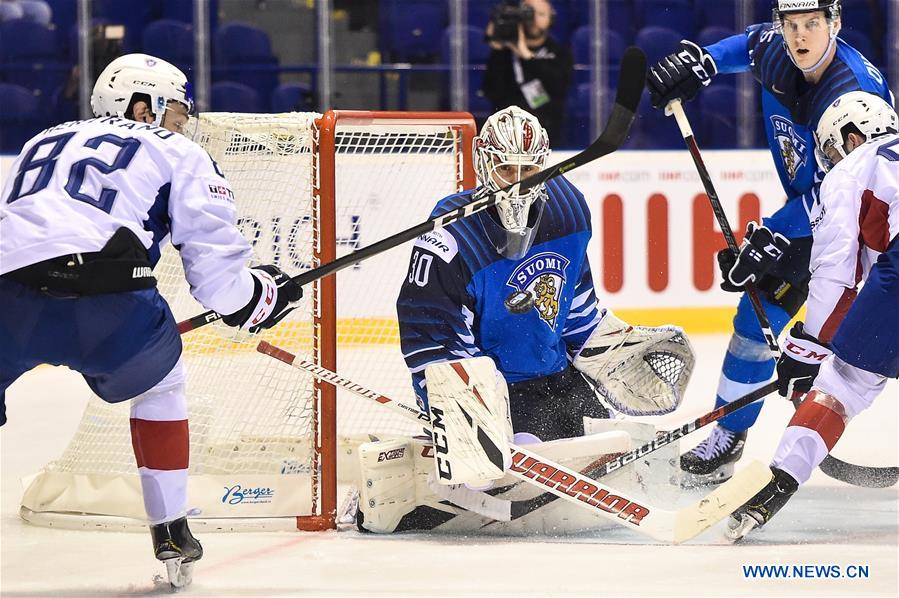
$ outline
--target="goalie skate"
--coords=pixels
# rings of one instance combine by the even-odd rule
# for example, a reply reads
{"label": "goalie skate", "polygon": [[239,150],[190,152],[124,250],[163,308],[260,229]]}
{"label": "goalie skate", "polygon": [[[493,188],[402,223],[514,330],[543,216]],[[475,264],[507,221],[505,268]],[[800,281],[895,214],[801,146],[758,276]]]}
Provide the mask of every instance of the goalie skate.
{"label": "goalie skate", "polygon": [[188,527],[186,518],[182,517],[170,522],[152,525],[150,529],[156,558],[165,564],[169,582],[175,591],[190,584],[192,580],[192,572],[194,563],[202,558],[203,552],[201,544],[192,535]]}

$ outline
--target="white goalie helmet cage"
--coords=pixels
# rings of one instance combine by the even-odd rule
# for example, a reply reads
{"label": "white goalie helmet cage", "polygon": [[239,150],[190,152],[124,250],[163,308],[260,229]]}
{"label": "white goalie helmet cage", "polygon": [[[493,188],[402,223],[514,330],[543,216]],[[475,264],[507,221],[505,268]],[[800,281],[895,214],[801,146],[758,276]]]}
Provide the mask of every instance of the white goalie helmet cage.
{"label": "white goalie helmet cage", "polygon": [[[474,156],[475,168],[479,183],[491,191],[496,191],[521,179],[522,167],[535,166],[542,170],[550,151],[548,135],[535,116],[514,105],[497,112],[487,119],[479,134],[474,140]],[[545,196],[545,186],[539,185],[518,193],[511,192],[496,205],[500,222],[507,231],[524,235],[528,225],[531,204]],[[511,178],[504,177],[497,169],[507,165],[515,167],[515,175]]]}
{"label": "white goalie helmet cage", "polygon": [[154,56],[136,53],[124,55],[112,61],[100,74],[95,84],[91,97],[91,108],[96,117],[111,116],[123,117],[128,108],[134,94],[145,94],[150,97],[150,108],[155,116],[154,124],[160,127],[169,101],[176,101],[184,105],[190,114],[195,113],[191,87],[185,74],[172,64]]}
{"label": "white goalie helmet cage", "polygon": [[835,153],[844,159],[848,154],[845,146],[847,133],[854,132],[861,133],[867,141],[888,133],[899,132],[899,118],[893,107],[879,96],[864,91],[853,91],[839,97],[822,114],[815,132],[816,156],[821,167],[826,172],[832,168],[834,160],[830,157]]}

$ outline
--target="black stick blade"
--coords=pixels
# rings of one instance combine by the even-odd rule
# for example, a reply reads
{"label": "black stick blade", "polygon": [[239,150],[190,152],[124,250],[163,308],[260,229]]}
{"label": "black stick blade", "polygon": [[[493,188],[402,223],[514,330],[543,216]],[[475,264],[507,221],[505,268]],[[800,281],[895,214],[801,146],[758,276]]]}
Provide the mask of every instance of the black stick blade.
{"label": "black stick blade", "polygon": [[647,76],[647,60],[643,51],[639,47],[627,47],[623,55],[620,67],[620,73],[615,101],[615,105],[636,113],[644,88]]}

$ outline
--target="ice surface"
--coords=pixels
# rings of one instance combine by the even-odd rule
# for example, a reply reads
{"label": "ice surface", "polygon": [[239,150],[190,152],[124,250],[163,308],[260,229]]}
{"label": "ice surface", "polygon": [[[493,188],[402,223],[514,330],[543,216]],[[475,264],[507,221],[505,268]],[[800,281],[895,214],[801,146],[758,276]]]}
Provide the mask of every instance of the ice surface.
{"label": "ice surface", "polygon": [[[817,472],[766,530],[733,547],[724,541],[720,525],[682,546],[655,546],[627,529],[558,538],[461,537],[413,535],[390,537],[363,535],[353,531],[329,532],[210,533],[199,535],[207,553],[196,569],[189,596],[374,595],[589,595],[593,596],[690,595],[724,596],[899,595],[897,488],[873,490],[846,486]],[[21,480],[61,453],[76,427],[88,393],[79,376],[65,369],[42,367],[21,378],[7,393],[8,424],[0,430],[0,460],[2,464],[2,519],[0,523],[0,592],[4,596],[41,595],[68,596],[124,596],[168,593],[163,566],[152,558],[149,534],[59,530],[31,526],[18,518]],[[896,465],[899,461],[897,383],[893,381],[871,410],[860,415],[850,425],[833,453],[844,460],[867,465]],[[655,421],[663,429],[688,421],[711,409],[726,336],[711,335],[692,338],[699,359],[682,409]],[[744,457],[769,461],[793,407],[774,396],[768,398],[758,425],[750,432]],[[745,579],[742,565],[807,565],[867,566],[868,578]],[[686,440],[691,446],[706,436],[703,429]]]}

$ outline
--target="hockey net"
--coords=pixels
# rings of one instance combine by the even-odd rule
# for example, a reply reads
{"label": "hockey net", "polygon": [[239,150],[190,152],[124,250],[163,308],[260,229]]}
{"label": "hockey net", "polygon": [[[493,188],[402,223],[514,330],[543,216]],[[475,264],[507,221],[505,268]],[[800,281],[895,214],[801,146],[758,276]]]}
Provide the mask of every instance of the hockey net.
{"label": "hockey net", "polygon": [[[411,380],[400,353],[394,299],[407,270],[409,247],[398,247],[307,286],[298,308],[278,326],[259,335],[249,335],[215,322],[183,336],[191,439],[188,509],[200,525],[215,529],[325,529],[334,527],[338,477],[351,478],[355,446],[373,436],[420,433],[420,429],[390,412],[364,403],[254,350],[263,339],[401,401],[414,403]],[[323,115],[298,113],[267,115],[208,113],[201,116],[197,140],[214,158],[234,189],[241,230],[254,247],[254,262],[277,264],[291,274],[302,272],[426,220],[437,198],[474,185],[470,154],[475,127],[470,115],[462,113],[391,113],[336,111]],[[93,396],[64,455],[44,468],[31,482],[22,500],[22,516],[33,523],[71,527],[127,528],[140,525],[145,516],[130,439],[128,402],[110,405]],[[190,296],[177,252],[168,246],[154,272],[178,322],[205,310]]]}

